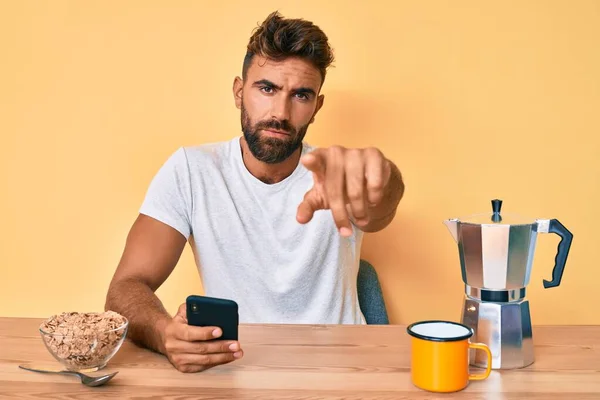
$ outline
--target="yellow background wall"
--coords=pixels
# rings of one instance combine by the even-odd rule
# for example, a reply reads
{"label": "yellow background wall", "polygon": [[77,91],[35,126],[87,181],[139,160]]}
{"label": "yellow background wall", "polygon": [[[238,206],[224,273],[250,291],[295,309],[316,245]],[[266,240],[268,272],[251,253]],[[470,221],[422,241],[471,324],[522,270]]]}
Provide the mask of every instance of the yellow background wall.
{"label": "yellow background wall", "polygon": [[[459,318],[463,291],[456,247],[442,222],[446,218],[490,210],[490,199],[503,198],[505,210],[536,218],[558,218],[575,236],[561,287],[543,290],[542,278],[550,279],[558,236],[541,235],[528,291],[534,324],[600,324],[597,295],[600,278],[598,256],[600,183],[600,2],[596,1],[372,1],[366,2],[280,1],[17,1],[0,4],[0,316],[43,316],[67,310],[101,310],[105,292],[122,251],[126,235],[154,173],[177,147],[239,136],[239,115],[230,92],[233,79],[239,72],[250,31],[277,7],[285,16],[310,18],[328,33],[338,58],[325,83],[326,104],[306,137],[314,145],[378,146],[401,167],[408,187],[395,222],[387,230],[366,237],[363,255],[378,268],[393,323],[407,323],[420,318]],[[172,313],[188,294],[203,290],[188,248],[175,272],[158,293]]]}

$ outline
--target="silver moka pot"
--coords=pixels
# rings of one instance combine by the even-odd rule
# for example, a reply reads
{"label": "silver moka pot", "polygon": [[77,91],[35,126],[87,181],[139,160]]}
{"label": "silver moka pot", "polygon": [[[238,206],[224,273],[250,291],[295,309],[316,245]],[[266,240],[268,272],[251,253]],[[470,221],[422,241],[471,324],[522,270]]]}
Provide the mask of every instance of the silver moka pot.
{"label": "silver moka pot", "polygon": [[[492,203],[492,212],[474,215],[462,218],[449,219],[444,222],[457,243],[463,280],[465,288],[461,322],[474,330],[473,341],[484,343],[489,346],[492,354],[492,369],[508,369],[526,367],[534,362],[533,341],[529,302],[526,298],[526,287],[529,283],[538,233],[555,233],[561,237],[552,274],[552,279],[543,281],[544,287],[549,288],[559,286],[572,241],[573,234],[556,219],[527,219],[517,215],[501,213],[502,200],[494,199]],[[481,352],[470,352],[471,365],[482,367],[486,367],[486,359]]]}

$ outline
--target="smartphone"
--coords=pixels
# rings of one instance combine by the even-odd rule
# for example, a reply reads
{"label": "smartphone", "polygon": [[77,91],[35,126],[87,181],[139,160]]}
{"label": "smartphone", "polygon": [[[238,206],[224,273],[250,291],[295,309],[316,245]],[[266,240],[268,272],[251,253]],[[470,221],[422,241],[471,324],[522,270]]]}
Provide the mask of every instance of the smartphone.
{"label": "smartphone", "polygon": [[186,300],[186,314],[189,325],[198,326],[213,326],[221,328],[222,332],[221,337],[212,340],[238,340],[238,327],[239,323],[238,304],[233,300],[218,298],[195,295],[189,295]]}

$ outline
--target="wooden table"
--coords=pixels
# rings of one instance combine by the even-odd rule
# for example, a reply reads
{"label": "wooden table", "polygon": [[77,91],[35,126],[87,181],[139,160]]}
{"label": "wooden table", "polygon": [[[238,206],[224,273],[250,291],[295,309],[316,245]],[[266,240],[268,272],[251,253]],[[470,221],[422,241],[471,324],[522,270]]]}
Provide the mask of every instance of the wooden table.
{"label": "wooden table", "polygon": [[242,360],[195,374],[186,374],[176,371],[163,356],[138,347],[127,341],[103,372],[118,370],[119,374],[106,386],[91,389],[81,385],[75,377],[34,373],[19,369],[18,364],[31,363],[57,365],[45,348],[36,330],[41,320],[35,319],[0,318],[0,399],[85,399],[102,398],[123,399],[127,398],[184,399],[365,399],[548,399],[575,400],[600,399],[600,326],[558,327],[534,327],[536,362],[529,367],[518,370],[493,371],[487,381],[473,382],[463,391],[451,394],[428,393],[415,388],[410,381],[410,342],[404,326],[298,326],[244,325],[240,327],[240,339],[246,355]]}

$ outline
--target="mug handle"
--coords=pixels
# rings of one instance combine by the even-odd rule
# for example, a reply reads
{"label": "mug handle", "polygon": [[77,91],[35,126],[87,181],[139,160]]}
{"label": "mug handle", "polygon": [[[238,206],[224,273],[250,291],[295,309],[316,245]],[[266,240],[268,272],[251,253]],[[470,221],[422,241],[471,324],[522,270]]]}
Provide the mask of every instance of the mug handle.
{"label": "mug handle", "polygon": [[469,380],[483,380],[489,377],[491,371],[492,365],[492,357],[491,352],[488,346],[484,344],[480,343],[469,343],[469,348],[477,349],[482,350],[487,354],[487,367],[485,372],[481,374],[469,374]]}

